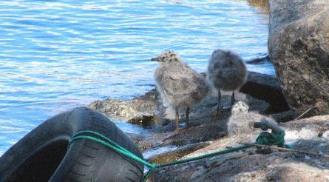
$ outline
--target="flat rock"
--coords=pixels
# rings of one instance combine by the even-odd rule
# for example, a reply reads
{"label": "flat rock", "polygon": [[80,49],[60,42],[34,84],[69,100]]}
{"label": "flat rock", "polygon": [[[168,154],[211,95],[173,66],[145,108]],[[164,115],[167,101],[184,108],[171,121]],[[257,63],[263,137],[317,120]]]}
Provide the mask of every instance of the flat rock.
{"label": "flat rock", "polygon": [[143,95],[141,96],[136,97],[130,100],[125,100],[113,99],[109,98],[104,100],[100,100],[93,102],[89,105],[90,108],[103,113],[109,117],[114,118],[126,120],[132,120],[132,122],[138,122],[140,117],[141,118],[145,117],[143,118],[149,119],[149,117],[153,117],[154,116],[157,109],[159,103],[158,98],[158,94],[154,88]]}

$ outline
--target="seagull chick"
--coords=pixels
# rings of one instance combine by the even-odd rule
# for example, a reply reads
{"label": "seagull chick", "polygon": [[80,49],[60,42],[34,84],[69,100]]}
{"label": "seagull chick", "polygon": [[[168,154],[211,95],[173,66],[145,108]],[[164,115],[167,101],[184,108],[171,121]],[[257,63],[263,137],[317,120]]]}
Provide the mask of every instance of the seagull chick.
{"label": "seagull chick", "polygon": [[204,77],[200,74],[195,71],[182,61],[177,54],[172,51],[167,51],[162,53],[157,57],[150,60],[160,62],[160,66],[155,70],[154,76],[156,83],[157,90],[158,90],[162,99],[163,103],[175,110],[176,132],[179,128],[179,109],[182,108],[186,109],[186,127],[189,127],[189,116],[190,108],[195,104],[199,103],[208,93],[209,89],[208,84]]}
{"label": "seagull chick", "polygon": [[234,91],[239,90],[243,86],[247,79],[247,72],[246,67],[241,57],[234,53],[233,52],[219,49],[212,52],[209,62],[208,69],[208,79],[211,84],[217,89],[218,93],[218,97],[217,116],[219,115],[219,110],[222,109],[221,98],[221,90],[226,91],[232,91],[231,101],[231,105],[235,103]]}

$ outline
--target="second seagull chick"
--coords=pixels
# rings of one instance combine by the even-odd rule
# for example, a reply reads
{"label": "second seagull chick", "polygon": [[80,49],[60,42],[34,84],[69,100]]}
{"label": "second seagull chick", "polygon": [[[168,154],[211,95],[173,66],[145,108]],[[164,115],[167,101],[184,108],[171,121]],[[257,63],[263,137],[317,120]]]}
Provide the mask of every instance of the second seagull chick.
{"label": "second seagull chick", "polygon": [[186,112],[186,126],[189,127],[189,116],[190,108],[195,104],[199,103],[203,98],[207,96],[209,89],[208,85],[204,77],[200,74],[195,71],[182,61],[177,54],[172,51],[167,51],[162,53],[157,57],[152,59],[152,61],[156,61],[160,63],[160,66],[156,70],[154,74],[155,79],[157,88],[164,103],[175,110],[176,131],[179,129],[179,109],[184,108]]}
{"label": "second seagull chick", "polygon": [[233,91],[231,99],[231,105],[233,105],[235,101],[234,95],[234,91],[239,89],[243,86],[247,79],[247,70],[245,65],[241,57],[234,53],[233,52],[219,49],[212,52],[209,62],[208,69],[208,79],[211,84],[218,90],[218,98],[217,115],[219,115],[219,110],[222,109],[221,100],[221,90],[226,91]]}

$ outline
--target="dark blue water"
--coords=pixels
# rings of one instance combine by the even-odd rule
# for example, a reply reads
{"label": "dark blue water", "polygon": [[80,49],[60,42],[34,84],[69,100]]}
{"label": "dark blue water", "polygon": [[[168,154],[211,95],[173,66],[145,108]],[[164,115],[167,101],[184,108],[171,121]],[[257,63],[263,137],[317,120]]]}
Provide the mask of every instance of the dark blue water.
{"label": "dark blue water", "polygon": [[[86,105],[94,100],[109,97],[127,99],[143,93],[152,87],[153,81],[152,77],[156,64],[147,60],[166,49],[172,49],[179,53],[186,62],[199,71],[205,71],[207,64],[207,60],[213,49],[218,48],[231,49],[241,54],[243,58],[248,59],[265,55],[267,51],[267,32],[268,16],[254,7],[249,6],[246,1],[220,0],[216,1],[210,0],[197,1],[191,0],[172,1],[156,0],[145,1],[141,0],[112,0],[88,0],[84,1],[62,0],[13,0],[9,1],[0,1],[0,155],[28,132],[49,117],[67,109],[82,105]],[[248,66],[250,70],[266,73],[274,74],[270,64],[255,66]],[[121,123],[122,128],[130,130],[139,130]]]}

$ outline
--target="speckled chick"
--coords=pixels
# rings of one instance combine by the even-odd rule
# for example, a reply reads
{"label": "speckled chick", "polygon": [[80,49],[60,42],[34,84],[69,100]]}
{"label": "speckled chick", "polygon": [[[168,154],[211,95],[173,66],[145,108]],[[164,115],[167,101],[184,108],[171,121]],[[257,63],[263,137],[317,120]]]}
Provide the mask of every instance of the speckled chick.
{"label": "speckled chick", "polygon": [[178,55],[172,51],[165,51],[155,58],[152,58],[152,61],[156,61],[160,63],[160,66],[155,70],[154,77],[156,82],[156,86],[159,93],[164,104],[174,109],[176,113],[175,117],[176,125],[176,130],[179,129],[179,109],[184,108],[186,112],[186,126],[189,127],[189,115],[190,109],[193,105],[198,103],[207,96],[209,89],[208,83],[204,77],[200,74],[195,71],[180,59]]}

